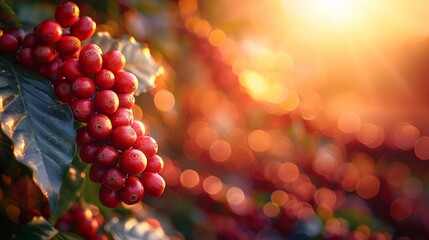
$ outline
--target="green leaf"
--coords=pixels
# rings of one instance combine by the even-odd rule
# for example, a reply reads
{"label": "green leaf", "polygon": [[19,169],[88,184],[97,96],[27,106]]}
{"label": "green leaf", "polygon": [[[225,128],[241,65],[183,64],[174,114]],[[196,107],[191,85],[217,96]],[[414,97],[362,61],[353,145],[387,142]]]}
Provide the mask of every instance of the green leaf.
{"label": "green leaf", "polygon": [[0,0],[0,16],[1,16],[0,20],[4,23],[8,24],[9,25],[18,26],[20,23],[16,15],[6,2],[4,0]]}
{"label": "green leaf", "polygon": [[149,223],[145,221],[140,221],[133,217],[119,219],[118,217],[112,217],[105,225],[105,231],[110,232],[114,239],[140,240],[147,239],[153,240],[170,239],[164,232],[162,228],[160,227],[155,228]]}
{"label": "green leaf", "polygon": [[45,239],[66,240],[79,240],[83,238],[71,233],[66,233],[60,232],[51,225],[47,220],[42,217],[34,217],[31,221],[21,226],[19,232],[12,236],[11,240],[25,240],[29,239],[36,240],[41,239],[39,240]]}
{"label": "green leaf", "polygon": [[17,161],[29,167],[33,172],[33,178],[43,192],[48,198],[50,204],[51,212],[55,212],[58,195],[63,180],[72,160],[76,150],[74,123],[73,115],[69,107],[55,100],[55,94],[50,82],[40,77],[36,74],[23,68],[20,66],[14,65],[5,59],[0,57],[0,115],[1,127],[4,133],[13,141],[14,155]]}
{"label": "green leaf", "polygon": [[89,165],[81,161],[77,154],[72,162],[72,163],[61,187],[58,200],[56,209],[50,218],[50,222],[53,223],[57,222],[61,215],[68,210],[78,197],[81,191],[84,186],[84,182],[86,178],[85,170]]}
{"label": "green leaf", "polygon": [[105,32],[97,32],[92,38],[88,40],[85,44],[91,43],[96,44],[105,52],[112,50],[118,50],[122,52],[126,58],[126,63],[125,70],[133,73],[138,79],[139,83],[138,88],[135,93],[137,96],[142,93],[147,91],[154,87],[155,83],[155,79],[163,72],[163,69],[157,66],[154,61],[152,57],[148,48],[135,40],[133,37],[128,36],[124,36],[119,39],[113,39],[109,33]]}

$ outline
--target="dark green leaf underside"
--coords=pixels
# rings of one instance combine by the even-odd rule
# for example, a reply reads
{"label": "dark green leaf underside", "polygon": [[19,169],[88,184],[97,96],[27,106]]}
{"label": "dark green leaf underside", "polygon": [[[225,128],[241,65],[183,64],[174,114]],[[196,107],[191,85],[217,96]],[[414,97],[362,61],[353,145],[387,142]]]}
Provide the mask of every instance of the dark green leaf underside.
{"label": "dark green leaf underside", "polygon": [[27,239],[38,240],[52,239],[55,240],[78,240],[83,239],[78,236],[74,234],[70,233],[60,232],[51,225],[47,220],[42,217],[34,217],[33,220],[21,226],[21,227],[18,233],[12,236],[11,240],[29,240]]}

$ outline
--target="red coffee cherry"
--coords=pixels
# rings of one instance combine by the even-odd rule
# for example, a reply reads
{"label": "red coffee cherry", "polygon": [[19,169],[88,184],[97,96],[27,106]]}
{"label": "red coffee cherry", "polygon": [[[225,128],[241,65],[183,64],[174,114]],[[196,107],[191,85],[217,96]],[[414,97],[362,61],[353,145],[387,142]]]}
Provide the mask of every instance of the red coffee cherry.
{"label": "red coffee cherry", "polygon": [[126,204],[131,205],[141,201],[144,195],[144,189],[143,185],[139,179],[137,177],[133,176],[129,176],[126,180],[125,185],[120,191],[119,189],[119,198]]}
{"label": "red coffee cherry", "polygon": [[96,235],[97,231],[99,227],[97,220],[91,217],[92,218],[87,218],[77,221],[77,233],[81,236],[88,239],[89,238]]}
{"label": "red coffee cherry", "polygon": [[131,109],[123,108],[118,108],[117,111],[110,115],[109,116],[110,119],[112,123],[113,128],[115,128],[122,125],[129,125],[133,122],[134,118],[133,113]]}
{"label": "red coffee cherry", "polygon": [[111,136],[111,142],[114,147],[120,150],[124,150],[128,149],[132,147],[136,141],[137,137],[135,130],[131,127],[131,126],[128,125],[124,126],[120,126],[113,129]]}
{"label": "red coffee cherry", "polygon": [[62,72],[62,68],[63,62],[60,58],[56,58],[53,60],[47,65],[48,77],[51,81],[56,82],[61,80],[63,76]]}
{"label": "red coffee cherry", "polygon": [[103,178],[106,171],[106,168],[103,167],[94,162],[91,166],[89,172],[89,176],[92,182],[98,183],[102,183],[103,182]]}
{"label": "red coffee cherry", "polygon": [[105,168],[110,168],[116,166],[119,157],[119,153],[116,148],[113,147],[109,145],[107,145],[100,147],[100,148],[97,152],[95,160],[95,163]]}
{"label": "red coffee cherry", "polygon": [[24,48],[33,48],[36,44],[36,39],[33,33],[30,33],[26,35],[23,40],[22,44]]}
{"label": "red coffee cherry", "polygon": [[79,56],[79,58],[81,57],[83,52],[85,52],[89,50],[95,50],[101,55],[103,54],[102,49],[96,44],[88,44],[84,45],[81,49]]}
{"label": "red coffee cherry", "polygon": [[70,27],[74,25],[78,19],[79,17],[80,11],[78,7],[75,3],[71,2],[64,2],[66,3],[59,4],[56,9],[55,12],[55,18],[58,23],[63,27]]}
{"label": "red coffee cherry", "polygon": [[[75,98],[72,92],[70,83],[64,79],[54,83],[54,89],[57,97],[60,101],[64,103],[68,103],[74,100]],[[93,109],[94,111],[96,110],[94,109]]]}
{"label": "red coffee cherry", "polygon": [[82,161],[88,163],[93,163],[95,159],[96,154],[101,145],[97,143],[92,142],[85,145],[85,146],[80,149],[79,155]]}
{"label": "red coffee cherry", "polygon": [[115,82],[115,78],[114,74],[110,71],[106,69],[101,69],[95,76],[95,82],[97,87],[101,89],[109,89],[113,87]]}
{"label": "red coffee cherry", "polygon": [[156,154],[152,156],[147,158],[147,165],[145,171],[148,172],[160,173],[163,169],[164,165],[164,161],[163,160],[159,155]]}
{"label": "red coffee cherry", "polygon": [[68,59],[64,61],[62,69],[64,77],[69,80],[71,81],[79,77],[85,76],[81,70],[80,64],[78,59],[70,58]]}
{"label": "red coffee cherry", "polygon": [[95,236],[91,237],[91,239],[89,240],[108,240],[108,239],[107,235],[101,233],[97,233]]}
{"label": "red coffee cherry", "polygon": [[94,49],[88,49],[90,50],[82,51],[80,53],[79,60],[80,62],[82,71],[89,75],[92,75],[98,73],[102,68],[102,58],[100,53]]}
{"label": "red coffee cherry", "polygon": [[112,167],[112,168],[107,169],[103,177],[103,185],[110,189],[114,190],[118,190],[124,187],[124,185],[126,181],[126,176],[120,169],[116,167]]}
{"label": "red coffee cherry", "polygon": [[122,107],[130,109],[134,106],[135,102],[135,99],[133,94],[131,93],[127,93],[129,94],[117,94],[119,99],[119,106]]}
{"label": "red coffee cherry", "polygon": [[140,179],[143,184],[146,193],[150,195],[158,197],[159,196],[164,192],[165,186],[165,181],[158,173],[150,172],[145,172],[141,175]]}
{"label": "red coffee cherry", "polygon": [[80,99],[73,101],[70,105],[76,121],[83,122],[88,122],[89,118],[95,113],[95,108],[94,103],[92,100],[88,99]]}
{"label": "red coffee cherry", "polygon": [[32,48],[23,48],[18,54],[18,62],[26,68],[29,69],[35,69],[36,64],[34,59],[33,52]]}
{"label": "red coffee cherry", "polygon": [[52,20],[44,20],[36,29],[34,33],[37,40],[39,40],[42,44],[47,45],[52,45],[62,38],[62,29],[61,25],[57,22]]}
{"label": "red coffee cherry", "polygon": [[24,37],[24,33],[19,28],[15,27],[11,27],[9,28],[5,30],[4,30],[3,34],[10,34],[14,36],[18,41],[19,42],[21,42],[22,41]]}
{"label": "red coffee cherry", "polygon": [[89,143],[93,141],[92,137],[89,135],[88,130],[86,126],[84,126],[77,129],[76,134],[76,142],[78,147],[80,148]]}
{"label": "red coffee cherry", "polygon": [[87,126],[89,135],[94,139],[98,141],[101,141],[106,139],[109,138],[112,132],[112,127],[110,119],[106,115],[102,114],[95,114],[89,118]]}
{"label": "red coffee cherry", "polygon": [[79,39],[73,36],[63,36],[56,44],[56,50],[63,56],[69,56],[75,54],[81,47],[81,43]]}
{"label": "red coffee cherry", "polygon": [[96,88],[95,84],[93,80],[87,77],[78,77],[72,81],[72,92],[74,96],[81,99],[85,98],[89,98],[93,96],[96,90]]}
{"label": "red coffee cherry", "polygon": [[47,63],[51,61],[55,58],[55,50],[52,46],[48,45],[37,45],[33,48],[33,52],[35,59],[36,59],[42,63]]}
{"label": "red coffee cherry", "polygon": [[103,57],[103,68],[107,69],[113,72],[114,73],[116,73],[122,70],[124,67],[126,63],[126,59],[122,52],[117,50],[110,50],[103,54],[102,59]]}
{"label": "red coffee cherry", "polygon": [[81,16],[77,21],[71,28],[70,30],[70,34],[78,38],[82,41],[84,41],[90,38],[94,33],[96,28],[96,24],[91,17],[87,16]]}
{"label": "red coffee cherry", "polygon": [[141,150],[146,156],[147,158],[151,157],[157,153],[158,149],[158,145],[156,141],[152,137],[148,136],[140,136],[142,137],[138,137],[133,147],[134,148]]}
{"label": "red coffee cherry", "polygon": [[132,93],[136,90],[138,85],[138,81],[135,75],[130,72],[124,71],[119,72],[115,73],[115,84],[113,88],[115,92],[120,93]]}
{"label": "red coffee cherry", "polygon": [[119,104],[119,100],[117,95],[114,91],[108,90],[102,90],[97,93],[94,98],[95,106],[98,112],[103,113],[108,115],[113,113],[117,111]]}
{"label": "red coffee cherry", "polygon": [[147,160],[143,152],[137,149],[129,149],[125,151],[124,151],[120,157],[119,161],[120,169],[121,169],[123,173],[130,175],[137,175],[141,173],[145,170],[147,164]]}
{"label": "red coffee cherry", "polygon": [[8,33],[4,34],[0,37],[0,50],[1,52],[12,53],[16,52],[19,47],[19,42],[16,38],[16,37],[11,34],[6,34]]}
{"label": "red coffee cherry", "polygon": [[110,189],[103,185],[101,185],[99,191],[99,199],[102,204],[107,207],[112,208],[118,207],[120,205],[121,201],[119,198],[117,191],[113,190]]}
{"label": "red coffee cherry", "polygon": [[137,121],[134,121],[131,125],[131,126],[136,132],[137,137],[139,137],[145,135],[146,129],[144,125],[141,121],[135,120]]}

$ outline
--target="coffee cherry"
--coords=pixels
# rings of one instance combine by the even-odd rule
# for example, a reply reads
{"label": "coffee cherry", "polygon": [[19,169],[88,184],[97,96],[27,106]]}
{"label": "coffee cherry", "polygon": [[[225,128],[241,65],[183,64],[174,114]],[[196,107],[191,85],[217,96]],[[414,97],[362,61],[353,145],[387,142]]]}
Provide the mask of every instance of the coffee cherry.
{"label": "coffee cherry", "polygon": [[69,56],[75,54],[80,49],[81,45],[81,43],[79,39],[73,36],[63,36],[56,44],[56,50],[63,56]]}
{"label": "coffee cherry", "polygon": [[22,33],[21,29],[15,27],[11,27],[7,29],[5,29],[3,34],[10,34],[14,36],[18,41],[19,42],[21,42],[23,40],[24,36],[23,31]]}
{"label": "coffee cherry", "polygon": [[56,95],[60,101],[64,103],[68,103],[74,100],[75,98],[73,94],[72,95],[71,84],[64,79],[63,79],[59,81],[54,83],[54,88]]}
{"label": "coffee cherry", "polygon": [[115,82],[115,78],[114,74],[110,71],[106,69],[103,69],[95,75],[95,82],[97,87],[101,89],[109,89],[113,87]]}
{"label": "coffee cherry", "polygon": [[77,145],[79,148],[82,147],[87,144],[93,141],[92,137],[89,135],[88,131],[87,126],[84,126],[77,129],[76,134],[76,141]]}
{"label": "coffee cherry", "polygon": [[143,185],[139,179],[137,177],[133,176],[129,176],[126,180],[125,185],[120,191],[119,189],[119,198],[126,204],[131,205],[141,201],[144,195],[144,189]]}
{"label": "coffee cherry", "polygon": [[58,23],[63,27],[70,27],[74,25],[78,19],[79,17],[80,11],[78,7],[75,3],[71,2],[64,2],[66,3],[59,4],[56,9],[55,12],[55,18]]}
{"label": "coffee cherry", "polygon": [[115,84],[113,87],[114,91],[118,93],[132,93],[136,90],[138,85],[138,81],[135,75],[130,72],[124,71],[119,72],[115,73]]}
{"label": "coffee cherry", "polygon": [[89,176],[92,182],[98,183],[102,183],[103,182],[103,178],[106,171],[107,170],[103,167],[94,162],[95,163],[91,165],[89,172]]}
{"label": "coffee cherry", "polygon": [[101,55],[103,54],[102,49],[96,44],[88,44],[84,45],[81,49],[79,56],[79,59],[83,54],[83,52],[85,52],[89,50],[95,50]]}
{"label": "coffee cherry", "polygon": [[130,175],[137,175],[141,173],[145,170],[147,164],[147,160],[144,154],[140,150],[136,149],[129,149],[125,151],[124,151],[119,160],[120,169],[121,169],[123,173]]}
{"label": "coffee cherry", "polygon": [[89,118],[87,126],[89,135],[94,139],[98,141],[104,140],[108,138],[109,138],[112,132],[112,126],[109,117],[103,114],[95,114]]}
{"label": "coffee cherry", "polygon": [[114,190],[118,190],[124,187],[124,185],[126,181],[126,176],[120,169],[116,167],[112,167],[112,168],[107,169],[103,177],[103,185],[108,188]]}
{"label": "coffee cherry", "polygon": [[80,149],[79,155],[82,161],[88,163],[93,163],[95,159],[97,151],[101,146],[101,145],[97,143],[92,142],[85,145],[85,146]]}
{"label": "coffee cherry", "polygon": [[139,137],[145,135],[146,129],[144,125],[141,121],[135,120],[137,121],[134,121],[131,125],[131,126],[136,132],[137,137]]}
{"label": "coffee cherry", "polygon": [[165,188],[165,181],[158,173],[150,172],[145,172],[141,175],[140,179],[143,184],[146,193],[150,195],[158,197],[158,196],[162,195],[163,192]]}
{"label": "coffee cherry", "polygon": [[119,99],[119,106],[122,107],[130,109],[134,106],[135,102],[135,98],[134,98],[133,94],[129,93],[130,94],[117,94]]}
{"label": "coffee cherry", "polygon": [[97,93],[94,99],[95,105],[96,108],[98,112],[106,114],[111,114],[117,111],[119,104],[119,100],[117,95],[114,91],[108,90],[102,90]]}
{"label": "coffee cherry", "polygon": [[84,41],[90,38],[94,33],[96,28],[96,24],[91,17],[87,16],[81,16],[77,21],[71,28],[70,30],[70,34],[78,38],[82,41]]}
{"label": "coffee cherry", "polygon": [[104,145],[106,146],[102,146],[97,152],[95,159],[95,163],[105,168],[110,168],[116,166],[117,162],[118,162],[119,154],[117,150],[113,147],[109,145]]}
{"label": "coffee cherry", "polygon": [[79,235],[84,237],[87,238],[94,236],[95,236],[99,227],[97,220],[91,217],[92,218],[88,218],[77,221],[77,232]]}
{"label": "coffee cherry", "polygon": [[111,137],[111,142],[114,147],[120,150],[124,150],[128,149],[132,147],[136,141],[137,137],[135,130],[130,126],[128,125],[124,125],[126,126],[120,126],[114,129],[113,129]]}
{"label": "coffee cherry", "polygon": [[81,99],[85,98],[89,98],[93,96],[96,90],[96,88],[95,84],[93,80],[87,77],[78,77],[72,81],[72,92],[74,96]]}
{"label": "coffee cherry", "polygon": [[56,58],[49,63],[48,62],[47,68],[48,74],[48,78],[52,81],[56,82],[61,80],[63,76],[62,72],[62,68],[63,62],[60,58]]}
{"label": "coffee cherry", "polygon": [[35,58],[42,63],[47,63],[51,61],[55,58],[55,50],[52,46],[48,45],[36,45],[33,49],[33,53]]}
{"label": "coffee cherry", "polygon": [[34,69],[36,65],[33,54],[33,52],[32,48],[23,48],[18,54],[18,62],[26,68],[29,69]]}
{"label": "coffee cherry", "polygon": [[118,110],[109,116],[110,119],[112,123],[113,128],[115,128],[122,125],[129,125],[133,122],[134,118],[133,113],[131,109],[123,108],[118,108]]}
{"label": "coffee cherry", "polygon": [[34,32],[36,39],[40,41],[42,44],[47,45],[52,45],[62,38],[62,29],[61,25],[57,22],[52,20],[44,20],[39,26],[35,32]]}
{"label": "coffee cherry", "polygon": [[94,49],[88,49],[90,50],[82,51],[80,53],[79,59],[81,66],[81,68],[83,72],[89,75],[92,75],[98,73],[102,68],[102,58],[100,53]]}
{"label": "coffee cherry", "polygon": [[121,200],[119,198],[117,191],[113,190],[110,189],[103,185],[101,185],[99,191],[99,199],[101,203],[105,206],[110,208],[114,208],[120,205],[121,204]]}
{"label": "coffee cherry", "polygon": [[85,75],[82,73],[80,65],[79,60],[72,58],[68,58],[70,59],[65,60],[62,69],[62,71],[65,78],[71,81],[79,77],[81,77]]}
{"label": "coffee cherry", "polygon": [[90,240],[108,240],[108,239],[107,235],[99,233],[97,233],[97,234],[91,237]]}
{"label": "coffee cherry", "polygon": [[92,100],[88,99],[79,99],[72,102],[71,102],[70,106],[72,110],[75,120],[81,122],[88,122],[89,118],[95,113],[95,108],[94,103]]}
{"label": "coffee cherry", "polygon": [[116,73],[122,70],[124,67],[126,63],[126,59],[122,52],[117,50],[110,50],[103,54],[102,59],[103,57],[103,68],[107,69],[114,73]]}
{"label": "coffee cherry", "polygon": [[159,155],[156,154],[151,157],[148,157],[147,160],[147,166],[145,170],[146,172],[150,172],[159,173],[163,170],[164,165],[164,161],[163,160]]}
{"label": "coffee cherry", "polygon": [[3,34],[0,38],[0,50],[1,52],[12,53],[16,52],[19,46],[19,42],[16,38],[16,37],[11,34]]}
{"label": "coffee cherry", "polygon": [[27,34],[24,38],[22,43],[23,47],[24,48],[33,48],[36,44],[36,39],[33,33],[31,33]]}
{"label": "coffee cherry", "polygon": [[147,158],[151,157],[157,153],[158,149],[158,145],[156,141],[152,137],[148,136],[140,136],[142,137],[138,137],[133,147],[134,148],[141,150],[146,156]]}

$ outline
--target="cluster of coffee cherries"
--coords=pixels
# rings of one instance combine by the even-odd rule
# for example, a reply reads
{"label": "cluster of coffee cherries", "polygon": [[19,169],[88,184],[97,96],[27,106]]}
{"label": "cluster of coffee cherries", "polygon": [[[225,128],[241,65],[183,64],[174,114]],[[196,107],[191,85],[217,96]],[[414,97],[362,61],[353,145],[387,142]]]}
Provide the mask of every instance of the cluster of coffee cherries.
{"label": "cluster of coffee cherries", "polygon": [[165,180],[158,174],[163,168],[163,159],[157,154],[158,146],[155,140],[146,134],[145,127],[141,121],[134,121],[133,108],[135,103],[134,92],[139,84],[135,74],[124,70],[126,59],[122,52],[115,50],[103,52],[97,44],[87,44],[81,47],[81,42],[90,38],[95,33],[96,23],[88,16],[79,16],[79,8],[75,3],[67,2],[59,4],[55,12],[55,20],[45,20],[34,28],[32,32],[22,38],[21,31],[15,28],[6,29],[0,39],[0,51],[16,54],[18,62],[25,67],[36,71],[52,81],[58,99],[71,107],[75,121],[81,124],[77,131],[77,142],[80,157],[84,162],[92,164],[89,173],[92,182],[101,183],[99,198],[102,204],[112,208],[116,207],[122,202],[128,205],[134,204],[142,200],[144,193],[155,196],[160,196],[165,189]]}
{"label": "cluster of coffee cherries", "polygon": [[78,203],[74,203],[69,210],[64,213],[60,218],[55,225],[56,228],[61,231],[74,233],[86,239],[95,240],[107,240],[108,236],[101,231],[105,223],[105,219],[96,206],[89,204],[83,206]]}

